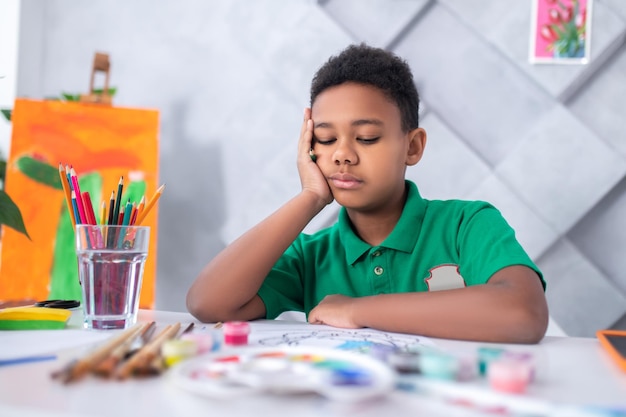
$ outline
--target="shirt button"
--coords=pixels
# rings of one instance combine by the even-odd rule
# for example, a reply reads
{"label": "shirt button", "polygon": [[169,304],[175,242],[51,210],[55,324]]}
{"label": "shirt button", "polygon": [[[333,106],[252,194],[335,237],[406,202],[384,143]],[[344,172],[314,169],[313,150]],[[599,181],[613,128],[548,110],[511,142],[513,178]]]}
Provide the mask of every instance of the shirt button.
{"label": "shirt button", "polygon": [[381,255],[381,251],[377,250],[376,251],[372,253],[373,258],[374,257],[377,257]]}
{"label": "shirt button", "polygon": [[381,266],[376,266],[374,269],[374,273],[379,276],[383,274],[384,270]]}

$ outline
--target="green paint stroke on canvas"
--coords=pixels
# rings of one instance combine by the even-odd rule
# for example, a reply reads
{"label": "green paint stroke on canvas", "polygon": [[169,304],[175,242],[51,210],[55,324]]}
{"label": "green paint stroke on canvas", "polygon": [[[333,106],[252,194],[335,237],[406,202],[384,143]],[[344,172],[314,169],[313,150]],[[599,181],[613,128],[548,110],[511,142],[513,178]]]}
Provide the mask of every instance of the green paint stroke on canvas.
{"label": "green paint stroke on canvas", "polygon": [[[78,276],[78,266],[74,240],[75,235],[69,214],[67,204],[63,201],[60,213],[60,218],[58,223],[51,274],[49,299],[65,299],[82,300],[81,288]],[[79,176],[78,181],[81,192],[87,191],[92,196],[100,196],[102,191],[102,185],[103,181],[100,173],[90,173]],[[98,208],[98,201],[91,201]]]}

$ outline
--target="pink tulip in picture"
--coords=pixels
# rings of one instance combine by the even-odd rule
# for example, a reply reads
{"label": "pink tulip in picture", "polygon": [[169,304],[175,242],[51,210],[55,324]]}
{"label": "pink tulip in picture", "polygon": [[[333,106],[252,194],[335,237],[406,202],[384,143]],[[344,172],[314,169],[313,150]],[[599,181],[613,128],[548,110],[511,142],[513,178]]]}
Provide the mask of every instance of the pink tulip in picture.
{"label": "pink tulip in picture", "polygon": [[531,18],[531,39],[530,62],[535,63],[568,63],[583,64],[589,62],[591,25],[591,10],[592,0],[533,0],[533,8]]}

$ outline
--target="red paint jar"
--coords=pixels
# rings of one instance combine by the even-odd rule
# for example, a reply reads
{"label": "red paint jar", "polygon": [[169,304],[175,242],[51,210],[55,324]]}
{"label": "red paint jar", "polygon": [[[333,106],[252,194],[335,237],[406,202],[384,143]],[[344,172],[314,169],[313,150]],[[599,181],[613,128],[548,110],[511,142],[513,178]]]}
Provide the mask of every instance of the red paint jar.
{"label": "red paint jar", "polygon": [[509,360],[497,360],[489,364],[487,372],[490,385],[495,390],[503,392],[520,394],[525,392],[531,378],[531,369],[529,364],[521,361]]}
{"label": "red paint jar", "polygon": [[231,322],[226,322],[223,326],[224,344],[233,346],[244,345],[248,344],[248,336],[250,332],[250,327],[249,322],[233,321]]}

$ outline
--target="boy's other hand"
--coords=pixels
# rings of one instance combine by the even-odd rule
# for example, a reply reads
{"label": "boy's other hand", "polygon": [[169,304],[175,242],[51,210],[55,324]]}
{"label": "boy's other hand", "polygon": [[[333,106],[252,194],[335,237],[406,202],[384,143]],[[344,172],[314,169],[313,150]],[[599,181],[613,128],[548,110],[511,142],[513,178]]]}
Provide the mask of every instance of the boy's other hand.
{"label": "boy's other hand", "polygon": [[298,154],[297,163],[302,189],[304,191],[310,191],[317,195],[322,203],[326,205],[333,201],[333,197],[326,179],[317,164],[312,159],[310,155],[310,151],[313,147],[313,121],[311,118],[311,108],[305,108],[303,122],[298,147]]}
{"label": "boy's other hand", "polygon": [[352,309],[355,298],[337,294],[327,296],[314,308],[308,313],[308,322],[312,324],[323,324],[343,328],[359,328],[364,327],[357,324],[353,319]]}

